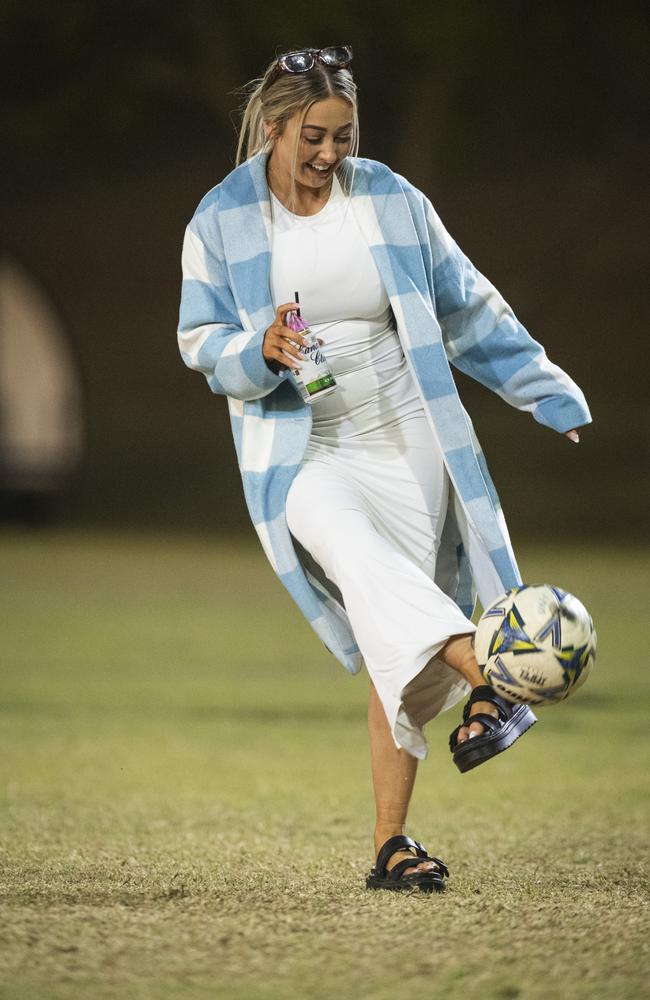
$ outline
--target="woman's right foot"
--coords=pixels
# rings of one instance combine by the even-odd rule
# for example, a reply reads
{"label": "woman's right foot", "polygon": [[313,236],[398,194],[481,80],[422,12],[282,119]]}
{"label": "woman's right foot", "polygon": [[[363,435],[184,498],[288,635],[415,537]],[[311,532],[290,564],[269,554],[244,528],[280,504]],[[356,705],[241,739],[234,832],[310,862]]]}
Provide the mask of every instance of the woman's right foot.
{"label": "woman's right foot", "polygon": [[[389,871],[398,863],[409,858],[413,858],[414,866],[405,870],[403,874],[406,875],[411,874],[417,871],[429,871],[436,870],[438,866],[433,862],[429,862],[423,861],[418,863],[414,849],[407,850],[399,849],[390,855],[386,865],[386,870]],[[392,837],[403,835],[403,828],[397,828],[391,827],[381,829],[377,828],[374,835],[375,857],[377,859],[380,851],[384,844]]]}
{"label": "woman's right foot", "polygon": [[444,879],[450,874],[443,860],[429,856],[423,845],[402,834],[396,834],[384,842],[376,851],[376,860],[374,865],[366,879],[366,887],[372,889],[409,890],[417,889],[428,893],[445,891]]}

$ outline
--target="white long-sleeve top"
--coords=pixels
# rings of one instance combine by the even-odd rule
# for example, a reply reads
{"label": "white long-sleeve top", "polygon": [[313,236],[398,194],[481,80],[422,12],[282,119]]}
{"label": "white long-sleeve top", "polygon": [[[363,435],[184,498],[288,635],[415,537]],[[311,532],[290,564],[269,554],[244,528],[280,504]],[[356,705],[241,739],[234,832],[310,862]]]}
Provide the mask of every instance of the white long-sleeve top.
{"label": "white long-sleeve top", "polygon": [[363,237],[338,180],[334,175],[330,199],[316,215],[298,216],[288,210],[271,194],[273,224],[271,274],[271,288],[274,307],[291,300],[295,290],[299,292],[303,319],[324,343],[323,349],[337,382],[337,391],[313,402],[312,443],[354,438],[388,428],[414,415],[423,415],[423,407],[401,347],[389,301],[367,242]]}

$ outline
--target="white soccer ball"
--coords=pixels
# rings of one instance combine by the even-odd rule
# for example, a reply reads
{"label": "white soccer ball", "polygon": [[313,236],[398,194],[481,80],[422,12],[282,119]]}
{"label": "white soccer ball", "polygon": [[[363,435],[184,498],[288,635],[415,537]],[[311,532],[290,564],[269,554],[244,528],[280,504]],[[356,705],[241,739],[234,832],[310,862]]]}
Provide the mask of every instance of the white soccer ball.
{"label": "white soccer ball", "polygon": [[557,587],[546,585],[523,585],[511,589],[488,607],[480,618],[474,640],[476,657],[485,681],[509,702],[536,705],[554,704],[566,698],[585,682],[592,669],[596,654],[596,635],[590,615],[578,599]]}

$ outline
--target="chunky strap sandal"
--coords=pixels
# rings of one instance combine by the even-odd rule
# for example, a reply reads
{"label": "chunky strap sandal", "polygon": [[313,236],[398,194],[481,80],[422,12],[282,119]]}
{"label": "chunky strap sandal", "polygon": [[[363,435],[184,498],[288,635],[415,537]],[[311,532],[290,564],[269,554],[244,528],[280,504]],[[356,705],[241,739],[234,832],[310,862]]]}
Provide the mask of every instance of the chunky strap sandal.
{"label": "chunky strap sandal", "polygon": [[[528,705],[514,705],[506,701],[490,685],[482,685],[473,689],[463,711],[463,722],[450,735],[449,744],[455,764],[462,773],[468,771],[507,749],[538,720]],[[462,726],[467,726],[471,722],[478,722],[484,726],[485,732],[459,744],[458,734]],[[472,706],[478,701],[489,702],[498,709],[498,718],[482,713],[470,714]]]}
{"label": "chunky strap sandal", "polygon": [[[393,890],[416,889],[426,892],[442,892],[445,888],[443,879],[450,875],[445,863],[437,858],[429,856],[422,844],[407,836],[397,835],[385,842],[378,854],[377,860],[366,879],[366,887],[372,889],[384,889]],[[398,851],[409,850],[415,852],[413,857],[399,861],[388,871],[386,866],[391,856]],[[436,867],[425,870],[419,870],[407,875],[403,874],[405,870],[421,862],[426,861],[434,863]]]}

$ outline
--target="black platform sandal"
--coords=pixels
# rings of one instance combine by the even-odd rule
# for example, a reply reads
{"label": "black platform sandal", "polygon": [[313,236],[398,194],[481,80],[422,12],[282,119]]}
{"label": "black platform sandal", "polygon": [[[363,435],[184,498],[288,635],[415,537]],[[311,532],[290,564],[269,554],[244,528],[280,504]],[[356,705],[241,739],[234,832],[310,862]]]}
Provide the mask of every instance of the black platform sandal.
{"label": "black platform sandal", "polygon": [[[384,889],[393,890],[416,889],[425,892],[442,892],[445,888],[443,879],[450,875],[445,863],[437,858],[429,856],[423,845],[407,836],[397,835],[386,841],[379,851],[376,863],[366,878],[366,887],[372,889]],[[414,850],[414,856],[397,862],[393,868],[387,870],[386,865],[392,855],[401,850]],[[418,870],[408,875],[403,874],[405,870],[418,864],[423,861],[433,862],[436,867],[428,870]]]}
{"label": "black platform sandal", "polygon": [[[514,705],[506,701],[490,685],[482,685],[473,689],[463,711],[463,722],[450,734],[449,743],[454,762],[461,772],[468,771],[507,749],[538,720],[528,705]],[[484,726],[485,732],[461,743],[458,742],[458,734],[462,726],[467,726],[472,722],[477,722]],[[498,718],[482,713],[478,713],[470,716],[471,707],[478,701],[490,702],[498,709]]]}

